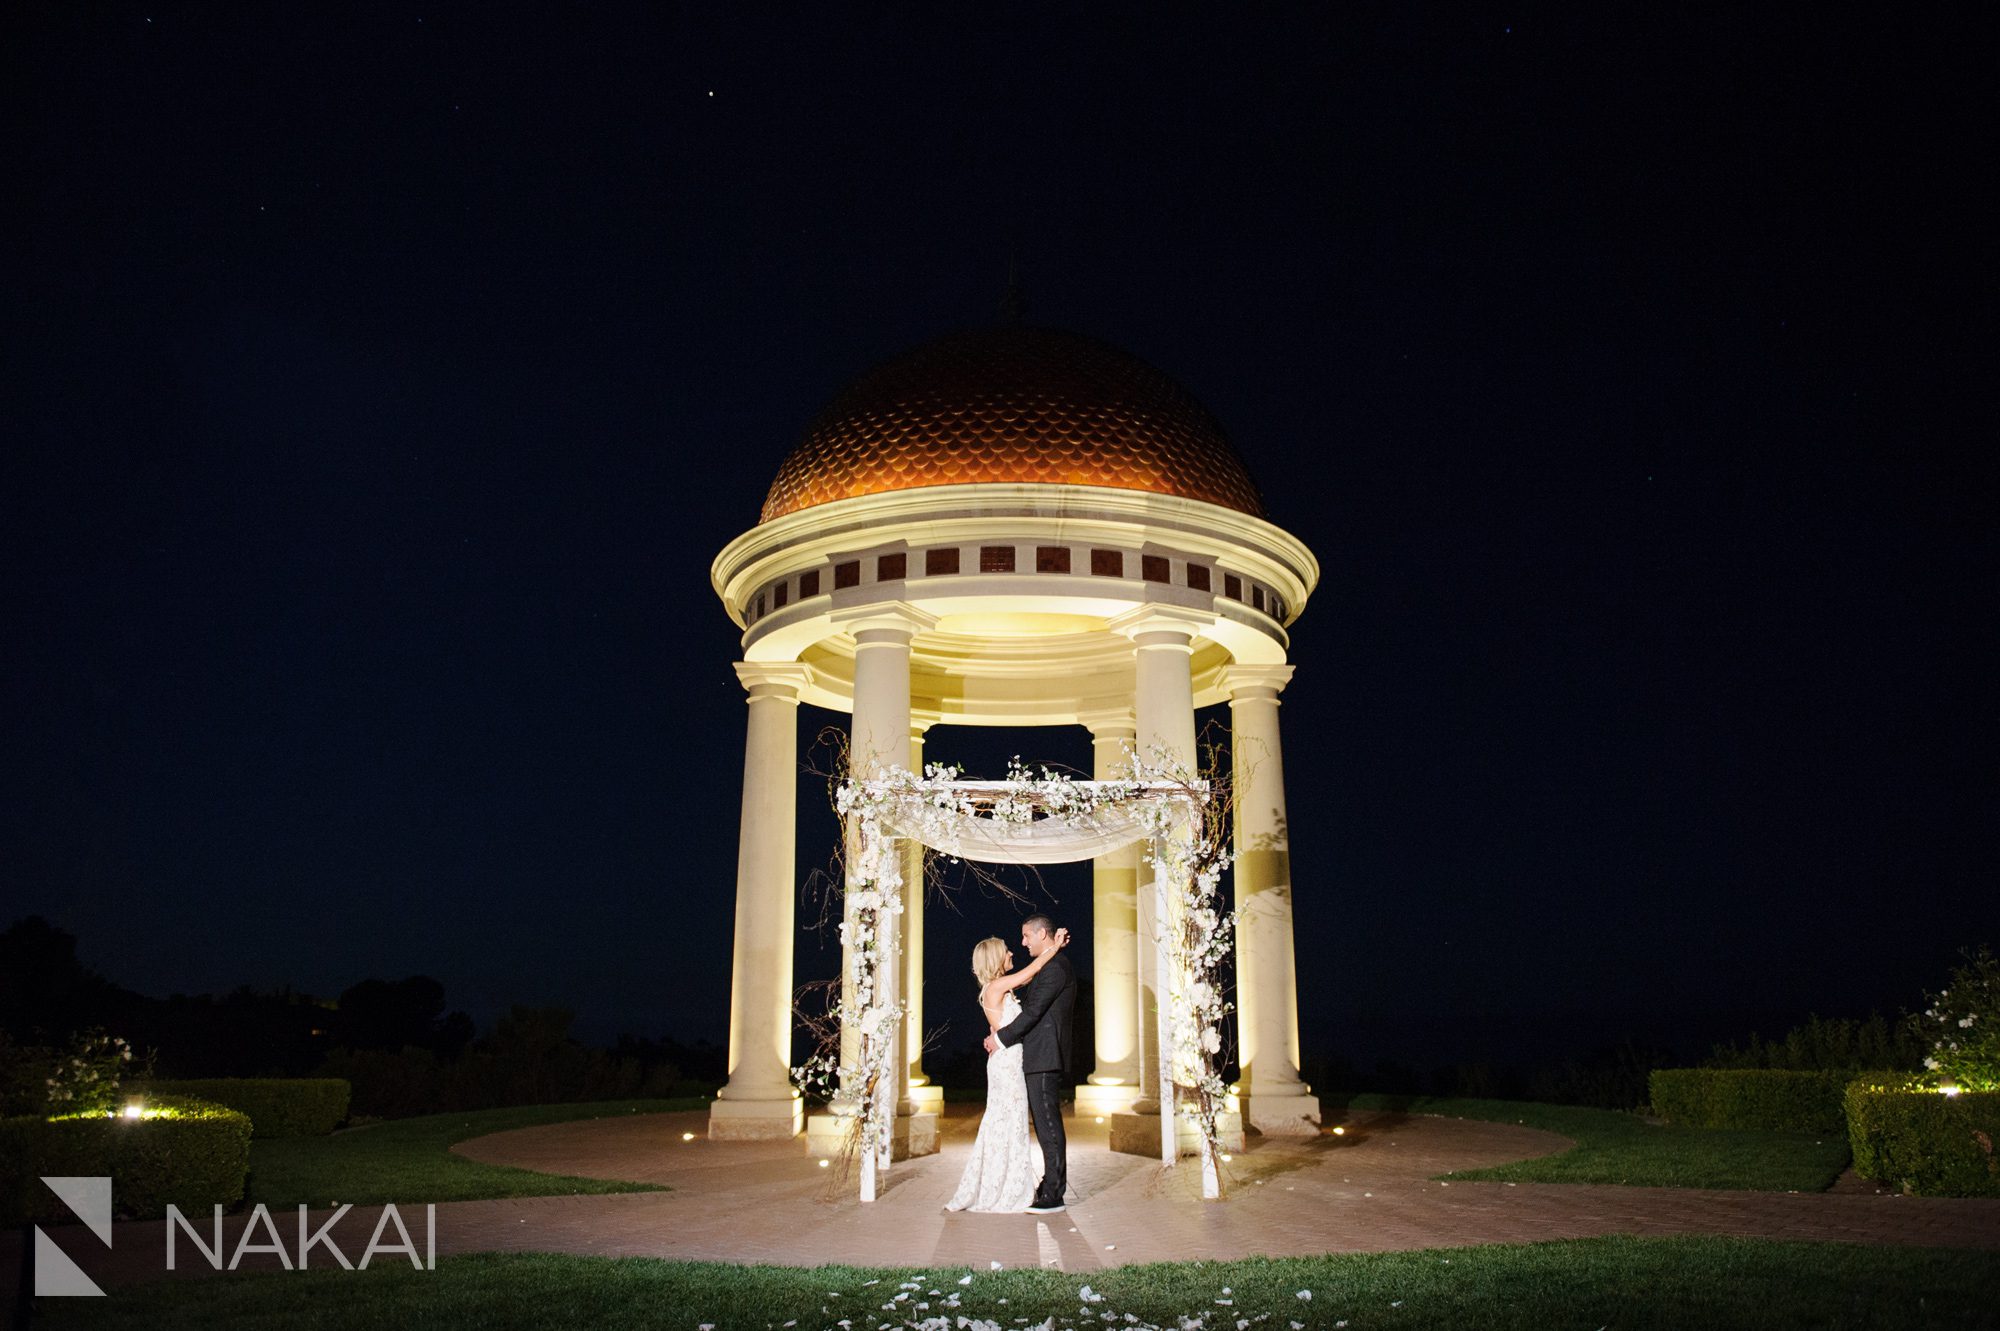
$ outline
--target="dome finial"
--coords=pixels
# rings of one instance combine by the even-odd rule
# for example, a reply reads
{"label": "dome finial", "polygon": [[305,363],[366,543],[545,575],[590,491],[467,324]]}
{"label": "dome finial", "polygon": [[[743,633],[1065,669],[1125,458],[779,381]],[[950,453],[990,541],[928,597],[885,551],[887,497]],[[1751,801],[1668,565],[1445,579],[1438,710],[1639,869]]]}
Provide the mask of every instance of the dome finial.
{"label": "dome finial", "polygon": [[1000,304],[1000,313],[1004,322],[1011,324],[1021,324],[1027,310],[1027,303],[1018,272],[1014,253],[1010,245],[1007,289]]}

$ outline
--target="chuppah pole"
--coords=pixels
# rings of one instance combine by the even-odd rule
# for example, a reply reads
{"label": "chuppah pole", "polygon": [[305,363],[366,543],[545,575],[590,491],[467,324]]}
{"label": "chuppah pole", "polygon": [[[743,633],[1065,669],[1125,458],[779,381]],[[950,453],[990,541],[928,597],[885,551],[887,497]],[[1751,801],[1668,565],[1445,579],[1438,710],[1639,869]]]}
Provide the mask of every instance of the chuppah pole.
{"label": "chuppah pole", "polygon": [[1170,889],[1164,866],[1168,854],[1166,846],[1159,846],[1153,882],[1153,907],[1154,971],[1158,995],[1155,1005],[1158,1057],[1158,1094],[1163,1166],[1174,1167],[1178,1158],[1177,1111],[1172,1028],[1173,994],[1182,982],[1174,973],[1168,933],[1170,926]]}

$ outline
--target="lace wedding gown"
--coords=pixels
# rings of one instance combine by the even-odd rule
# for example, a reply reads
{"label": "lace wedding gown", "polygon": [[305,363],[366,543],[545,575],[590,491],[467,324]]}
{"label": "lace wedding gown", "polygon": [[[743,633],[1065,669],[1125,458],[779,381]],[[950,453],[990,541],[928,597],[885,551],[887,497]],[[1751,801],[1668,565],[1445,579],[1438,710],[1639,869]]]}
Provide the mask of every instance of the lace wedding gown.
{"label": "lace wedding gown", "polygon": [[[999,1212],[1025,1212],[1044,1174],[1042,1153],[1032,1140],[1020,1045],[1005,1046],[988,1056],[986,1106],[972,1151],[956,1192],[945,1208],[950,1211]],[[1019,1016],[1021,1008],[1012,991],[1002,998],[1003,1025]]]}

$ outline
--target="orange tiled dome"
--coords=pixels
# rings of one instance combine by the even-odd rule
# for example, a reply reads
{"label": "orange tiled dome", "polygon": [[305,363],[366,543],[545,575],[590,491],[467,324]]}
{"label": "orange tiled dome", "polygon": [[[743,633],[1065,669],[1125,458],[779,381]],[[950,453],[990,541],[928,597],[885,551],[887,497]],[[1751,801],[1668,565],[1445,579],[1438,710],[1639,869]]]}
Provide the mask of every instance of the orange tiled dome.
{"label": "orange tiled dome", "polygon": [[1055,329],[1008,325],[948,335],[871,370],[835,398],[817,417],[776,475],[763,508],[761,522],[841,498],[932,486],[989,482],[1091,485],[1177,495],[1263,516],[1260,494],[1215,419],[1188,393],[1159,370],[1101,341]]}

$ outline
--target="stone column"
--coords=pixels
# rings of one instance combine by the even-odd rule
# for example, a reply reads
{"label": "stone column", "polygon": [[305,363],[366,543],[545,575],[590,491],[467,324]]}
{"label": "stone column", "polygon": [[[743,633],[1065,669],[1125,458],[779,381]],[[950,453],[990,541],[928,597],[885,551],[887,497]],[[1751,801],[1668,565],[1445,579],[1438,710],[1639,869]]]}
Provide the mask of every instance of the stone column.
{"label": "stone column", "polygon": [[[1135,644],[1135,746],[1142,761],[1195,766],[1195,749],[1191,663],[1193,638],[1209,618],[1159,607],[1144,607],[1112,624]],[[1142,862],[1135,875],[1137,1081],[1131,1109],[1112,1117],[1111,1146],[1116,1150],[1160,1157],[1175,1139],[1177,1125],[1161,1117],[1160,975],[1158,957],[1162,921],[1156,918],[1153,870]]]}
{"label": "stone column", "polygon": [[[1136,647],[1136,744],[1141,760],[1151,763],[1179,764],[1192,773],[1196,761],[1191,664],[1193,626],[1176,618],[1148,615],[1127,629]],[[1157,917],[1151,867],[1141,871],[1138,904],[1141,1080],[1135,1110],[1156,1115],[1160,1112],[1159,1082],[1164,1054],[1159,1036],[1161,977],[1156,956],[1165,922]]]}
{"label": "stone column", "polygon": [[[1130,1109],[1139,1092],[1139,1018],[1137,896],[1142,849],[1135,845],[1093,861],[1092,937],[1094,972],[1095,1069],[1077,1090],[1077,1113],[1104,1116]],[[1082,715],[1080,719],[1093,733],[1093,779],[1111,780],[1127,772],[1126,752],[1137,731],[1131,709]]]}
{"label": "stone column", "polygon": [[[908,606],[888,605],[860,610],[842,621],[856,642],[849,749],[849,773],[865,779],[881,767],[903,768],[910,760],[911,707],[910,678],[911,643],[917,633],[935,620]],[[909,1060],[900,1056],[894,1060],[898,1121],[893,1149],[897,1157],[936,1151],[935,1117],[924,1116],[921,1135],[907,1124],[916,1109],[909,1095]],[[893,1001],[900,987],[901,957],[878,980],[884,1001]],[[836,1128],[816,1120],[809,1126],[815,1151],[839,1149],[830,1139]],[[880,946],[900,952],[900,916],[885,916]],[[859,1031],[842,1029],[842,1062],[851,1067],[859,1059]],[[843,996],[851,994],[858,959],[853,949],[843,949]],[[834,1106],[835,1117],[855,1111],[849,1088],[842,1087]],[[902,1025],[889,1037],[900,1051],[905,1045]],[[845,918],[853,923],[850,907]]]}
{"label": "stone column", "polygon": [[711,1108],[709,1137],[719,1140],[784,1138],[798,1134],[802,1125],[802,1102],[790,1080],[795,894],[795,820],[797,777],[797,704],[809,670],[798,664],[738,663],[735,670],[748,693],[749,706],[740,820],[736,905],[732,957],[728,1079]]}
{"label": "stone column", "polygon": [[1266,1134],[1311,1136],[1319,1133],[1319,1102],[1301,1078],[1288,833],[1279,724],[1279,694],[1293,675],[1293,666],[1234,666],[1224,672],[1232,714],[1232,782],[1234,790],[1235,891],[1238,916],[1237,971],[1241,1081],[1247,1123]]}
{"label": "stone column", "polygon": [[[856,646],[849,756],[850,773],[865,779],[881,767],[906,768],[909,759],[910,707],[910,646],[918,626],[900,615],[877,615],[852,625]],[[898,1085],[895,1096],[899,1113],[910,1113],[907,1089],[907,1061],[900,1058],[896,1061]],[[884,914],[880,947],[900,949],[899,917]],[[893,1001],[900,977],[901,956],[897,958],[898,973],[881,975],[879,981],[885,1001]],[[843,973],[850,977],[855,973],[849,963]],[[852,963],[851,951],[843,960]]]}

